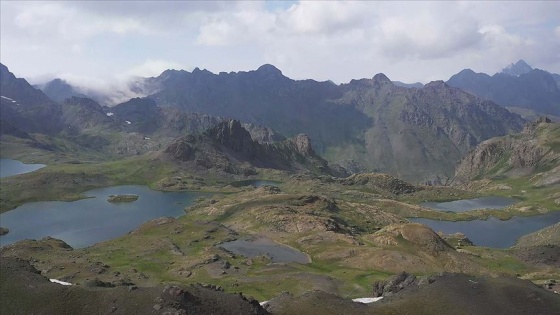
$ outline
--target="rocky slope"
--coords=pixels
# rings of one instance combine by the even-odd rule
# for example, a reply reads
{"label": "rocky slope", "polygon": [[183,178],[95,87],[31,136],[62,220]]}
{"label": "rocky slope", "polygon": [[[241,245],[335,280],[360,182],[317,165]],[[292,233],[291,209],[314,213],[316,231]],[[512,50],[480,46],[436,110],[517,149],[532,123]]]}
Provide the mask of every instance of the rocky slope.
{"label": "rocky slope", "polygon": [[520,133],[503,137],[493,138],[483,142],[468,154],[457,168],[454,183],[464,183],[472,180],[486,178],[517,177],[533,175],[532,182],[536,185],[552,185],[560,183],[560,124],[551,122],[548,118],[542,118],[534,122],[526,124],[522,132]]}
{"label": "rocky slope", "polygon": [[543,229],[538,231],[524,236],[519,239],[515,247],[525,247],[545,245],[553,245],[560,246],[560,222],[556,224]]}
{"label": "rocky slope", "polygon": [[523,61],[521,59],[519,62],[506,68],[500,73],[490,76],[484,73],[476,73],[470,69],[466,69],[451,77],[447,82],[449,85],[463,89],[480,97],[486,99],[491,100],[502,106],[527,108],[547,114],[560,116],[560,89],[553,75],[545,71],[537,69],[533,69]]}
{"label": "rocky slope", "polygon": [[441,314],[445,313],[454,314],[499,314],[503,313],[512,314],[556,314],[560,309],[560,296],[540,288],[529,282],[514,278],[506,277],[491,278],[487,277],[471,277],[466,275],[445,273],[441,275],[427,278],[417,279],[412,275],[400,274],[388,280],[391,291],[380,301],[365,305],[327,293],[318,291],[308,292],[299,296],[284,294],[269,301],[265,307],[273,314]]}
{"label": "rocky slope", "polygon": [[62,111],[60,105],[52,101],[45,95],[41,91],[34,88],[25,80],[20,78],[16,78],[3,64],[0,64],[0,120],[2,125],[9,124],[9,128],[2,127],[2,134],[6,133],[14,135],[21,135],[21,133],[31,133],[38,132],[46,134],[54,134],[64,129],[61,120]]}
{"label": "rocky slope", "polygon": [[3,257],[0,264],[0,291],[3,297],[0,309],[1,314],[65,314],[73,313],[86,314],[102,314],[106,313],[115,314],[269,314],[254,300],[250,300],[238,294],[228,294],[213,286],[192,285],[183,287],[173,286],[163,286],[139,288],[132,283],[123,283],[117,286],[97,280],[92,280],[83,286],[69,285],[63,285],[51,282],[45,277],[27,261],[13,258]]}
{"label": "rocky slope", "polygon": [[48,314],[74,313],[87,314],[109,313],[114,314],[298,314],[347,314],[351,313],[368,314],[429,314],[442,313],[465,314],[557,314],[560,309],[560,297],[534,285],[530,282],[508,277],[488,278],[445,273],[438,276],[417,278],[405,273],[397,275],[381,283],[383,287],[372,294],[381,292],[383,299],[372,304],[357,303],[335,294],[315,290],[296,296],[285,292],[265,303],[264,308],[255,300],[246,298],[239,294],[227,294],[219,287],[208,285],[137,287],[131,284],[114,287],[94,287],[104,285],[101,281],[92,281],[86,286],[66,286],[50,282],[26,261],[4,257],[0,265],[2,280],[0,290],[4,298],[0,308],[3,314],[37,313]]}

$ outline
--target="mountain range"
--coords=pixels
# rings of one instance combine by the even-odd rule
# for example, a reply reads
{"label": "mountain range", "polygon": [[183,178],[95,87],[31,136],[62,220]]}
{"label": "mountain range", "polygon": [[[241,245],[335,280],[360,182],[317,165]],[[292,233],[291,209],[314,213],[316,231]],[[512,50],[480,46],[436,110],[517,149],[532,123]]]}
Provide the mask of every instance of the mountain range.
{"label": "mountain range", "polygon": [[[187,133],[203,131],[227,117],[251,124],[270,127],[264,134],[272,135],[278,133],[289,138],[301,133],[307,134],[313,143],[317,154],[351,172],[374,171],[384,172],[415,182],[441,182],[453,176],[456,163],[481,141],[521,130],[525,120],[490,101],[486,101],[440,81],[430,83],[421,88],[407,88],[396,85],[381,73],[370,79],[353,80],[346,84],[337,85],[328,81],[292,80],[272,65],[265,65],[254,71],[213,74],[206,70],[183,71],[167,70],[157,77],[145,79],[142,85],[147,91],[158,91],[143,98],[136,98],[109,108],[76,96],[58,104],[22,79],[17,79],[3,65],[2,96],[26,105],[19,106],[2,98],[2,118],[19,130],[29,133],[69,134],[84,133],[95,138],[101,150],[122,154],[136,154],[162,148],[176,138]],[[125,136],[108,135],[107,133],[125,131]],[[52,108],[44,113],[30,109]],[[91,137],[86,137],[83,142],[91,141]],[[32,99],[23,95],[35,95]]]}
{"label": "mountain range", "polygon": [[[107,107],[107,100],[58,80],[38,89],[1,66],[0,131],[0,157],[48,165],[36,171],[1,178],[0,212],[18,213],[33,201],[56,200],[94,202],[100,206],[83,205],[84,212],[119,224],[114,211],[104,215],[98,209],[116,199],[133,203],[117,205],[126,217],[138,204],[153,209],[168,207],[150,194],[122,195],[132,184],[169,192],[173,204],[186,210],[177,216],[155,218],[118,237],[111,236],[115,225],[105,227],[87,219],[85,231],[113,238],[84,248],[73,248],[64,241],[48,237],[38,241],[35,233],[0,248],[0,292],[7,302],[0,304],[3,313],[97,313],[101,308],[110,314],[178,313],[217,314],[398,313],[499,313],[556,314],[560,308],[558,289],[560,249],[557,224],[524,237],[514,248],[491,248],[474,238],[480,233],[485,238],[520,237],[502,225],[486,226],[512,218],[546,214],[526,223],[534,231],[533,222],[557,223],[560,200],[560,125],[545,117],[529,123],[503,106],[441,81],[410,85],[392,81],[383,74],[338,85],[330,81],[292,80],[270,64],[253,71],[214,74],[206,70],[183,71],[167,70],[159,76],[132,83],[137,96]],[[488,196],[514,198],[516,202],[504,208],[438,211],[424,202],[467,201]],[[465,220],[483,224],[481,229],[466,229],[438,232],[425,225],[434,222]],[[23,218],[0,228],[0,233],[9,237],[37,218]],[[50,212],[42,202],[38,204],[40,226],[52,219],[56,227],[62,214]],[[503,75],[518,79],[535,72],[522,64],[506,68]],[[47,235],[81,235],[66,220],[61,232],[50,230]],[[120,193],[105,200],[105,189],[90,200],[92,189],[110,186]],[[225,247],[235,243],[270,246],[274,251],[247,245],[248,253]],[[354,294],[359,302],[381,296],[384,300],[368,306],[348,299]],[[244,298],[241,293],[253,296],[264,302]],[[418,185],[413,182],[451,185]]]}
{"label": "mountain range", "polygon": [[309,134],[316,148],[317,152],[332,163],[338,164],[353,171],[377,171],[386,172],[410,180],[421,181],[452,176],[455,165],[467,151],[484,139],[520,130],[523,120],[491,102],[487,102],[440,82],[429,84],[421,89],[409,89],[395,85],[384,74],[379,74],[370,79],[354,80],[347,84],[336,85],[331,82],[319,82],[311,80],[296,81],[286,77],[273,65],[265,65],[254,71],[213,74],[206,70],[182,71],[168,70],[158,77],[146,80],[146,84],[158,92],[148,96],[160,107],[173,107],[189,112],[200,112],[212,115],[220,115],[243,121],[267,126],[288,137],[301,133]]}

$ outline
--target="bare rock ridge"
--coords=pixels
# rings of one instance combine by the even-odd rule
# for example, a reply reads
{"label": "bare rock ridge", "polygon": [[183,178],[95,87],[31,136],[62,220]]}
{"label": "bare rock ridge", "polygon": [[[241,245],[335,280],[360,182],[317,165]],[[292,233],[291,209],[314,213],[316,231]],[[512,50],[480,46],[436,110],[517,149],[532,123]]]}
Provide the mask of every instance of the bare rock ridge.
{"label": "bare rock ridge", "polygon": [[249,175],[253,172],[252,167],[269,168],[296,171],[310,171],[315,173],[335,175],[334,171],[329,168],[327,162],[316,154],[311,146],[311,140],[305,135],[299,135],[293,138],[281,142],[269,143],[260,143],[252,139],[250,134],[236,119],[222,122],[200,134],[196,135],[191,134],[176,140],[164,150],[164,154],[180,162],[193,163],[197,166],[209,169],[217,169],[228,173]]}

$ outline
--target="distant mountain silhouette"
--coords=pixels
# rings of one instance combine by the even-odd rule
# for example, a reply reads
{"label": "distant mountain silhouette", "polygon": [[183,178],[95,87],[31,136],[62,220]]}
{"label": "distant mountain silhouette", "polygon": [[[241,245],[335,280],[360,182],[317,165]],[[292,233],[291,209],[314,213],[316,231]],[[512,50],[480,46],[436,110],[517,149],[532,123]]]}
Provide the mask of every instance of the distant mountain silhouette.
{"label": "distant mountain silhouette", "polygon": [[43,85],[34,86],[39,89],[52,100],[61,103],[67,99],[73,97],[79,97],[84,98],[88,97],[88,96],[77,91],[77,89],[64,80],[56,78],[50,81]]}
{"label": "distant mountain silhouette", "polygon": [[535,111],[558,116],[560,115],[560,90],[558,82],[559,75],[554,75],[542,70],[537,69],[533,69],[522,60],[507,67],[503,71],[492,76],[482,73],[476,73],[470,69],[466,69],[451,77],[447,82],[451,86],[457,87],[474,94],[482,98],[493,101],[502,106],[527,108]]}

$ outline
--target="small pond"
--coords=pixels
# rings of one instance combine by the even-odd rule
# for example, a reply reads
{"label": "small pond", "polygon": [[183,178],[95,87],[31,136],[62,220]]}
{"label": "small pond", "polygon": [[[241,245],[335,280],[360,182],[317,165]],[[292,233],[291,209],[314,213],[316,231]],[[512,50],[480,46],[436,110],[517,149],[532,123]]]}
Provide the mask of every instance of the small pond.
{"label": "small pond", "polygon": [[26,164],[21,162],[17,160],[9,159],[0,159],[0,178],[12,176],[27,173],[32,172],[41,168],[45,167],[47,165],[41,164]]}
{"label": "small pond", "polygon": [[503,197],[483,197],[479,198],[459,200],[447,202],[425,202],[420,204],[421,206],[432,209],[440,211],[444,211],[461,212],[473,210],[478,209],[500,209],[509,206],[518,202],[518,200],[513,198]]}
{"label": "small pond", "polygon": [[424,224],[437,232],[442,232],[446,234],[450,234],[458,232],[464,233],[475,245],[480,246],[499,248],[505,248],[513,246],[520,237],[557,223],[560,222],[560,211],[555,211],[543,215],[524,217],[514,217],[509,220],[503,221],[493,217],[486,220],[459,221],[457,222],[432,220],[420,218],[409,218],[410,221]]}
{"label": "small pond", "polygon": [[[123,235],[152,219],[165,216],[178,217],[184,214],[184,208],[206,194],[189,192],[164,192],[151,190],[146,186],[129,185],[125,186],[115,186],[91,190],[84,193],[89,198],[71,202],[51,201],[27,203],[0,215],[1,226],[10,230],[8,234],[0,236],[0,247],[25,239],[39,239],[49,236],[63,240],[73,247],[78,248],[88,246],[95,243],[115,238]],[[138,200],[128,203],[111,203],[107,201],[108,195],[134,194],[139,196]]]}
{"label": "small pond", "polygon": [[309,263],[310,261],[309,257],[305,254],[298,250],[287,246],[276,243],[269,239],[265,238],[259,238],[254,240],[237,240],[221,244],[220,247],[232,252],[232,253],[251,258],[259,256],[267,255],[271,258],[272,262],[281,263],[295,262],[303,264]]}
{"label": "small pond", "polygon": [[231,186],[235,187],[239,187],[252,186],[257,188],[260,187],[268,185],[269,186],[277,186],[282,183],[278,181],[262,180],[243,180],[241,181],[237,181],[230,184]]}

